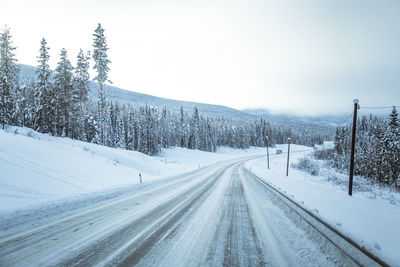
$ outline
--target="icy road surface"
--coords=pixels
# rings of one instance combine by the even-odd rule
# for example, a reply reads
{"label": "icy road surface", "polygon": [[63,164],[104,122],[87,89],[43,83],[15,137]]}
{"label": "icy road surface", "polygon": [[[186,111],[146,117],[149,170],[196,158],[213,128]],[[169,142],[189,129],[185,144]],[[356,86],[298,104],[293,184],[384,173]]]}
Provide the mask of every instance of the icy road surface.
{"label": "icy road surface", "polygon": [[318,238],[288,212],[281,207],[262,184],[244,171],[243,163],[249,158],[219,163],[193,173],[179,180],[137,193],[128,197],[96,207],[31,230],[5,237],[0,240],[0,266],[109,266],[113,265],[133,266],[310,266],[353,265],[344,255]]}

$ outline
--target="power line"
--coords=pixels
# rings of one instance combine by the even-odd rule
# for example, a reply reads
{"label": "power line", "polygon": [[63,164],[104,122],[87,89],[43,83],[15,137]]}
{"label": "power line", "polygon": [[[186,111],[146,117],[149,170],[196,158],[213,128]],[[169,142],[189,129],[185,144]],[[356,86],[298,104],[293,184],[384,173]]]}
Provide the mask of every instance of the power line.
{"label": "power line", "polygon": [[395,107],[396,108],[400,108],[400,106],[391,106],[375,107],[368,107],[360,106],[360,109],[387,109]]}
{"label": "power line", "polygon": [[341,125],[345,124],[353,115],[353,112],[351,112],[346,118],[339,123]]}

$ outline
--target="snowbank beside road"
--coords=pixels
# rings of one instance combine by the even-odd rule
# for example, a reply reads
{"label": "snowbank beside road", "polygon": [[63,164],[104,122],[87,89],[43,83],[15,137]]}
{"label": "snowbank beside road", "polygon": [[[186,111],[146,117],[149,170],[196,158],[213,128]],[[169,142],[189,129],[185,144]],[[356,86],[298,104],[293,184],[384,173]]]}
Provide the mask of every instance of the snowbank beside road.
{"label": "snowbank beside road", "polygon": [[[335,227],[340,231],[353,239],[358,243],[382,258],[386,261],[395,265],[400,266],[400,256],[398,248],[398,243],[400,239],[400,202],[392,201],[395,199],[400,199],[400,193],[391,193],[398,195],[389,201],[384,196],[371,199],[369,193],[353,191],[353,197],[348,196],[347,192],[347,188],[339,188],[330,182],[324,177],[313,176],[305,172],[292,168],[289,169],[289,177],[286,176],[287,152],[287,145],[278,145],[276,149],[282,149],[284,152],[280,155],[275,155],[275,149],[270,149],[270,168],[268,171],[266,158],[249,161],[244,165],[254,173],[276,187],[282,192],[291,197],[300,204]],[[309,153],[313,150],[302,146],[292,145],[291,150],[290,162],[294,163]]]}

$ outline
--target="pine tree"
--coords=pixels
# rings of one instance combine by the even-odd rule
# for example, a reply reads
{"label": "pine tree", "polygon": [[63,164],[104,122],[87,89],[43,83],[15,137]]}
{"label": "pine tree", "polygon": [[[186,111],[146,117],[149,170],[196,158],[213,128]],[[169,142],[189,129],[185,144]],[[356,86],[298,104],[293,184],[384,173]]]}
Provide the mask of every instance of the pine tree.
{"label": "pine tree", "polygon": [[32,120],[32,116],[31,109],[32,111],[32,106],[34,103],[32,96],[32,94],[34,86],[34,82],[33,81],[20,87],[20,89],[18,101],[18,110],[17,108],[18,114],[18,123],[17,125],[24,127],[32,127],[31,120]]}
{"label": "pine tree", "polygon": [[169,146],[169,131],[168,127],[167,110],[165,106],[164,106],[162,110],[162,112],[160,120],[158,124],[160,127],[160,134],[159,132],[160,137],[160,141],[162,148],[168,148]]}
{"label": "pine tree", "polygon": [[105,90],[104,86],[108,79],[108,75],[109,69],[108,64],[111,63],[107,56],[107,51],[108,49],[105,36],[104,35],[104,30],[99,23],[93,35],[94,36],[93,45],[93,58],[95,63],[93,68],[96,70],[97,74],[94,79],[99,83],[99,102],[98,102],[100,117],[100,122],[101,144],[105,143],[104,142],[103,136],[104,134],[104,124],[106,119],[105,115],[106,107],[105,94]]}
{"label": "pine tree", "polygon": [[400,126],[399,122],[398,113],[394,106],[391,113],[389,116],[389,122],[382,141],[383,143],[383,156],[382,160],[383,162],[383,166],[382,170],[385,177],[385,183],[389,184],[396,187],[400,187],[400,151]]}
{"label": "pine tree", "polygon": [[56,110],[55,105],[55,99],[54,90],[53,86],[51,82],[51,72],[50,68],[48,64],[50,56],[48,47],[45,38],[42,38],[41,42],[41,46],[39,51],[38,62],[39,64],[35,72],[36,76],[35,101],[37,104],[36,115],[35,117],[37,121],[35,122],[36,128],[39,132],[55,134],[55,114]]}
{"label": "pine tree", "polygon": [[84,113],[84,119],[83,136],[82,140],[92,143],[94,143],[98,144],[99,142],[99,137],[98,133],[99,133],[97,120],[95,114],[99,114],[97,112],[97,104],[93,101],[87,101],[87,105],[85,106]]}
{"label": "pine tree", "polygon": [[16,63],[15,54],[16,47],[14,47],[11,40],[12,36],[10,32],[9,28],[6,27],[3,31],[0,36],[0,95],[1,99],[0,104],[0,122],[3,129],[12,123],[13,118],[15,111],[15,103],[14,98],[17,94],[18,81],[19,77],[19,69]]}
{"label": "pine tree", "polygon": [[119,104],[111,102],[110,104],[109,115],[109,120],[107,130],[107,143],[106,141],[107,146],[114,147],[121,147],[121,142],[123,141],[122,132],[122,126],[120,110]]}
{"label": "pine tree", "polygon": [[390,126],[392,130],[397,129],[399,126],[399,121],[398,114],[397,110],[395,106],[393,106],[391,113],[389,116],[389,128]]}
{"label": "pine tree", "polygon": [[180,108],[179,131],[180,139],[180,147],[186,147],[186,136],[187,130],[185,122],[185,117],[182,105]]}
{"label": "pine tree", "polygon": [[85,56],[81,48],[80,51],[78,55],[77,56],[77,64],[75,69],[75,73],[74,82],[75,86],[78,90],[79,94],[79,101],[80,103],[84,103],[88,100],[89,84],[90,76],[88,71],[89,69],[89,63],[90,55],[89,51]]}
{"label": "pine tree", "polygon": [[123,109],[124,111],[122,115],[123,116],[122,120],[123,136],[123,144],[125,149],[129,149],[133,150],[134,149],[132,145],[133,144],[134,132],[133,127],[134,123],[133,118],[133,112],[129,106],[128,107],[124,106]]}
{"label": "pine tree", "polygon": [[89,84],[90,76],[88,71],[89,69],[89,65],[90,53],[84,54],[81,48],[77,56],[77,62],[75,70],[74,81],[74,87],[72,95],[74,104],[72,108],[72,116],[75,118],[72,122],[72,138],[84,140],[84,136],[83,130],[85,122],[85,107],[88,100]]}
{"label": "pine tree", "polygon": [[54,77],[55,81],[56,103],[56,112],[57,120],[56,124],[57,128],[57,133],[60,137],[64,133],[65,138],[69,136],[70,128],[70,114],[77,98],[78,97],[73,95],[73,74],[72,72],[73,68],[69,60],[67,55],[67,51],[63,48],[60,53],[60,60],[57,65]]}
{"label": "pine tree", "polygon": [[37,102],[35,97],[36,93],[35,86],[35,82],[33,78],[32,80],[27,83],[23,86],[22,94],[23,94],[23,102],[21,110],[23,121],[22,126],[27,127],[34,129],[38,128],[37,127],[36,123],[37,121],[36,117],[37,113],[37,108],[39,105]]}
{"label": "pine tree", "polygon": [[200,149],[200,143],[199,128],[200,120],[199,113],[197,107],[195,107],[193,115],[191,122],[191,131],[190,135],[189,140],[190,147],[188,148],[195,149]]}

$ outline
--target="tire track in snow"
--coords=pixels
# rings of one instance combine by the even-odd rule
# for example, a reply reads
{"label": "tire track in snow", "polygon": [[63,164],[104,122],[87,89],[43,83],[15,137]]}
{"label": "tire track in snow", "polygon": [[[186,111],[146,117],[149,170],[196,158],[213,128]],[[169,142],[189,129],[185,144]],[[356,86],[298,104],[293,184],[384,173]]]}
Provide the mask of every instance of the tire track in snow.
{"label": "tire track in snow", "polygon": [[[210,265],[235,266],[265,266],[266,262],[260,241],[255,230],[244,195],[244,191],[238,171],[238,166],[235,166],[232,171],[228,186],[227,186],[221,208],[222,210],[212,244],[207,258]],[[217,257],[222,254],[222,257]]]}
{"label": "tire track in snow", "polygon": [[267,262],[264,258],[262,247],[253,223],[244,197],[242,184],[237,169],[243,161],[235,164],[226,170],[220,178],[217,185],[213,187],[211,192],[207,192],[196,206],[186,212],[178,222],[164,236],[160,236],[158,241],[136,266],[261,266],[265,266]]}
{"label": "tire track in snow", "polygon": [[[140,261],[153,247],[161,238],[167,234],[169,235],[173,234],[174,230],[178,228],[182,222],[180,218],[191,209],[194,210],[198,208],[205,196],[212,190],[223,174],[230,166],[229,166],[220,170],[214,175],[209,178],[205,185],[198,187],[195,193],[188,198],[182,198],[178,201],[184,204],[173,213],[160,223],[157,224],[148,231],[141,241],[137,242],[137,243],[122,253],[125,254],[130,253],[125,257],[122,255],[114,258],[110,265],[119,264],[117,265],[130,266],[137,265]],[[171,203],[171,207],[177,205],[177,203]],[[119,260],[121,257],[125,259],[122,261]]]}

